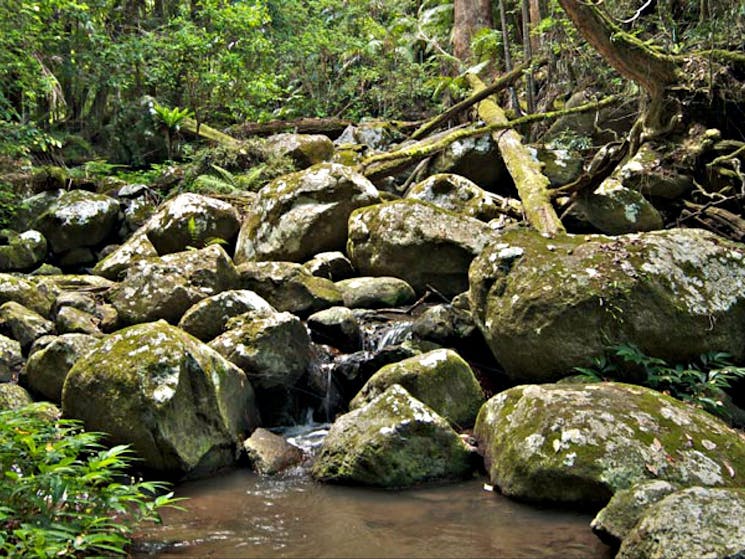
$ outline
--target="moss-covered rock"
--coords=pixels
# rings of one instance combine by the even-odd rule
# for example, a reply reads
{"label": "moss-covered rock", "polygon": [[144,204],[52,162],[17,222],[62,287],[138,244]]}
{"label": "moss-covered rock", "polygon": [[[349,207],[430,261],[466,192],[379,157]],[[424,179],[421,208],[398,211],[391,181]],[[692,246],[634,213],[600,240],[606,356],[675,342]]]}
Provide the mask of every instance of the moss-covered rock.
{"label": "moss-covered rock", "polygon": [[406,194],[406,198],[419,200],[427,202],[446,210],[458,213],[487,222],[504,213],[497,203],[497,198],[493,195],[488,193],[473,182],[458,175],[442,173],[433,175],[421,182],[414,185]]}
{"label": "moss-covered rock", "polygon": [[738,487],[745,482],[745,439],[718,419],[698,409],[647,388],[613,383],[582,384],[520,385],[492,397],[480,410],[474,431],[491,480],[504,494],[527,500],[603,504],[616,492],[647,479],[660,479],[687,486],[697,485]]}
{"label": "moss-covered rock", "polygon": [[336,281],[347,279],[354,275],[354,269],[348,258],[341,251],[330,251],[317,254],[311,259],[304,263],[304,267],[314,276]]}
{"label": "moss-covered rock", "polygon": [[19,342],[0,334],[0,383],[10,381],[13,377],[19,373],[24,362],[21,346]]}
{"label": "moss-covered rock", "polygon": [[23,351],[26,352],[35,340],[45,335],[55,333],[55,324],[39,314],[13,301],[10,301],[0,305],[0,334],[3,334],[19,342]]}
{"label": "moss-covered rock", "polygon": [[53,304],[60,291],[59,287],[52,281],[43,278],[28,276],[20,276],[0,273],[0,304],[10,301],[18,303],[44,316],[48,317]]}
{"label": "moss-covered rock", "polygon": [[617,559],[698,559],[702,558],[733,559],[745,556],[745,524],[741,521],[745,514],[745,489],[719,489],[692,487],[667,496],[649,508],[624,541],[617,555]]}
{"label": "moss-covered rock", "polygon": [[319,134],[308,134],[282,133],[271,136],[266,139],[265,148],[272,156],[286,156],[290,158],[298,169],[304,169],[311,166],[331,159],[334,154],[334,144],[327,136]]}
{"label": "moss-covered rock", "polygon": [[113,233],[116,227],[119,211],[119,201],[104,195],[80,190],[73,190],[62,194],[45,212],[38,217],[35,228],[44,234],[53,252],[60,253],[75,248],[97,246]]}
{"label": "moss-covered rock", "polygon": [[362,334],[360,325],[354,313],[346,307],[333,307],[310,315],[306,321],[312,337],[315,342],[332,346],[346,352],[353,352],[361,349],[362,343]]}
{"label": "moss-covered rock", "polygon": [[128,240],[99,261],[93,268],[93,273],[113,281],[119,280],[126,272],[129,267],[137,260],[143,258],[157,257],[158,253],[150,241],[147,235],[144,231],[140,231],[131,236]]}
{"label": "moss-covered rock", "polygon": [[677,485],[663,480],[647,480],[634,485],[628,489],[621,490],[615,493],[607,505],[595,517],[591,523],[592,530],[600,539],[609,544],[617,547],[626,537],[650,506],[680,489]]}
{"label": "moss-covered rock", "polygon": [[86,429],[107,432],[113,444],[131,444],[148,468],[168,473],[198,475],[233,463],[238,455],[242,434],[255,426],[256,418],[253,390],[245,374],[213,350],[179,329],[159,321],[126,328],[107,337],[96,350],[79,359],[69,372],[64,384],[62,399],[64,415],[84,421]]}
{"label": "moss-covered rock", "polygon": [[661,215],[653,205],[638,191],[627,188],[618,180],[612,177],[603,181],[595,191],[581,198],[577,202],[586,219],[598,230],[603,233],[612,235],[657,230],[663,228],[663,220]]}
{"label": "moss-covered rock", "polygon": [[100,339],[84,334],[65,334],[60,336],[49,337],[45,342],[43,347],[37,349],[35,344],[28,359],[24,372],[25,383],[33,392],[48,400],[57,404],[61,403],[63,383],[67,374],[77,360],[97,347]]}
{"label": "moss-covered rock", "polygon": [[727,241],[711,233],[693,229],[673,229],[613,238],[591,235],[563,236],[549,240],[532,231],[516,230],[503,233],[471,266],[469,299],[473,315],[493,353],[514,382],[543,382],[560,379],[570,373],[575,366],[588,366],[610,344],[628,342],[636,344],[645,353],[675,362],[691,361],[707,351],[723,351],[731,353],[737,361],[745,356],[745,292],[741,287],[745,281],[745,250],[742,245]]}
{"label": "moss-covered rock", "polygon": [[354,209],[380,202],[378,191],[367,179],[350,168],[339,164],[323,163],[300,172],[279,177],[261,189],[258,197],[240,231],[235,256],[236,262],[280,260],[296,262],[304,262],[319,252],[343,250],[347,237],[347,219]]}
{"label": "moss-covered rock", "polygon": [[216,238],[229,244],[235,237],[240,227],[239,212],[229,203],[195,193],[183,193],[164,203],[142,228],[159,255],[164,255],[184,251],[189,247],[202,248]]}
{"label": "moss-covered rock", "polygon": [[662,156],[649,142],[642,144],[636,154],[619,168],[615,175],[623,184],[627,188],[638,191],[644,195],[671,200],[678,198],[692,189],[694,185],[691,173],[680,173],[675,171],[673,165],[663,161]]}
{"label": "moss-covered rock", "polygon": [[28,271],[33,269],[43,262],[47,254],[47,243],[45,237],[38,231],[30,230],[20,234],[8,229],[0,231],[0,265],[0,272],[17,271]]}
{"label": "moss-covered rock", "polygon": [[0,383],[0,410],[15,410],[32,403],[32,398],[25,389],[13,383]]}
{"label": "moss-covered rock", "polygon": [[128,270],[126,278],[108,293],[109,300],[116,309],[121,320],[126,324],[134,324],[163,319],[175,324],[192,305],[205,298],[227,290],[237,289],[239,280],[238,274],[229,257],[219,245],[212,245],[204,249],[171,254],[165,256],[141,259],[133,263]]}
{"label": "moss-covered rock", "polygon": [[455,352],[445,349],[438,349],[385,366],[372,376],[350,403],[350,409],[356,409],[368,403],[393,385],[398,384],[407,390],[411,395],[424,403],[451,423],[460,428],[470,427],[474,422],[479,410],[485,399],[484,394],[469,365]]}
{"label": "moss-covered rock", "polygon": [[391,488],[407,487],[429,481],[464,478],[474,470],[469,450],[445,420],[398,385],[393,385],[365,406],[339,417],[332,426],[313,464],[312,473],[316,479],[328,482],[369,485]]}
{"label": "moss-covered rock", "polygon": [[494,232],[483,222],[444,210],[428,203],[417,200],[402,200],[371,206],[357,210],[350,216],[347,252],[361,275],[398,277],[406,281],[419,293],[423,293],[429,284],[445,295],[451,296],[466,290],[468,286],[467,270],[472,259],[494,240]]}
{"label": "moss-covered rock", "polygon": [[286,388],[292,387],[304,373],[311,359],[310,337],[305,327],[297,317],[289,313],[259,311],[245,313],[227,321],[227,331],[210,342],[208,345],[243,370],[257,389]]}
{"label": "moss-covered rock", "polygon": [[202,341],[207,342],[215,338],[224,332],[229,319],[244,313],[254,311],[272,313],[276,310],[265,300],[253,291],[245,290],[229,290],[207,298],[200,301],[187,310],[179,322],[179,327]]}
{"label": "moss-covered rock", "polygon": [[318,311],[335,306],[341,305],[343,301],[341,292],[331,281],[324,278],[314,276],[302,265],[290,262],[248,262],[237,266],[240,277],[240,287],[255,292],[265,299],[277,310],[290,312],[303,317]]}
{"label": "moss-covered rock", "polygon": [[415,293],[412,287],[402,279],[391,277],[380,276],[378,277],[358,277],[339,281],[335,283],[341,292],[345,306],[349,308],[366,308],[370,309],[381,308],[390,308],[405,305],[415,301]]}
{"label": "moss-covered rock", "polygon": [[56,315],[55,320],[56,331],[61,334],[68,334],[75,333],[93,335],[97,335],[102,333],[99,328],[100,320],[97,316],[92,313],[70,306],[63,306]]}

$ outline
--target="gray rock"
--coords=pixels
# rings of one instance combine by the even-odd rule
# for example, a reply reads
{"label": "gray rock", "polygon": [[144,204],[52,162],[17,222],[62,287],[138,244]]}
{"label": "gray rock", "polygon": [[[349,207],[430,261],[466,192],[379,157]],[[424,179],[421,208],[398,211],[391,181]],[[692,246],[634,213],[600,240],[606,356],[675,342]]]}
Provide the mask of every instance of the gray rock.
{"label": "gray rock", "polygon": [[20,343],[21,347],[24,352],[28,350],[33,342],[40,337],[45,335],[55,333],[55,328],[54,323],[46,319],[39,314],[17,303],[10,301],[0,306],[0,334],[4,334]]}
{"label": "gray rock", "polygon": [[341,416],[335,421],[321,447],[312,468],[313,478],[328,482],[369,485],[391,488],[407,487],[429,481],[466,478],[473,470],[469,450],[445,420],[398,385],[394,385],[365,406]]}
{"label": "gray rock", "polygon": [[202,341],[207,342],[217,337],[225,331],[227,322],[231,318],[247,312],[254,311],[269,313],[274,313],[275,309],[265,300],[254,292],[247,290],[229,290],[207,298],[200,301],[187,310],[179,322],[179,327]]}
{"label": "gray rock", "polygon": [[452,143],[435,157],[430,168],[432,173],[448,173],[462,176],[474,182],[479,186],[488,190],[498,192],[511,182],[501,157],[498,147],[489,134],[483,136],[462,139]]}
{"label": "gray rock", "polygon": [[86,429],[108,432],[112,444],[131,444],[147,468],[171,474],[192,476],[204,474],[234,463],[237,458],[244,432],[251,430],[258,423],[253,390],[244,373],[207,346],[177,328],[160,321],[126,328],[107,337],[97,350],[79,358],[68,374],[64,384],[62,402],[65,416],[82,420]]}
{"label": "gray rock", "polygon": [[286,156],[290,157],[298,169],[304,169],[310,166],[330,160],[334,153],[334,144],[327,136],[319,134],[305,134],[284,133],[271,136],[266,139],[265,148],[269,154],[277,156]]}
{"label": "gray rock", "polygon": [[738,487],[745,481],[745,439],[725,424],[707,413],[670,397],[643,387],[613,383],[522,385],[505,391],[491,398],[480,410],[474,432],[491,481],[506,495],[526,500],[589,504],[605,504],[616,491],[628,488],[646,479],[661,479],[686,486],[697,485]]}
{"label": "gray rock", "polygon": [[414,302],[416,295],[412,287],[406,282],[398,278],[381,276],[382,277],[360,277],[343,280],[335,283],[336,287],[341,291],[344,305],[349,308],[368,308],[368,309],[397,307]]}
{"label": "gray rock", "polygon": [[0,410],[15,410],[32,403],[32,399],[26,390],[16,384],[10,383],[0,383]]}
{"label": "gray rock", "polygon": [[93,314],[70,306],[64,306],[57,314],[55,319],[56,331],[61,334],[76,333],[94,335],[102,334],[99,327],[100,319]]}
{"label": "gray rock", "polygon": [[677,173],[671,170],[671,165],[663,163],[662,156],[648,143],[643,143],[633,157],[618,169],[617,177],[625,187],[638,191],[643,195],[672,200],[681,197],[693,188],[693,180],[691,176]]}
{"label": "gray rock", "polygon": [[468,310],[458,308],[454,305],[439,304],[425,309],[417,318],[412,326],[413,333],[420,338],[443,344],[455,344],[467,341],[474,345],[483,345],[483,341],[479,339],[480,335],[471,314]]}
{"label": "gray rock", "polygon": [[48,316],[54,302],[60,290],[54,282],[48,280],[48,278],[29,276],[19,276],[0,273],[0,304],[10,301],[18,303],[44,316]]}
{"label": "gray rock", "polygon": [[624,559],[734,559],[745,556],[745,526],[742,522],[745,512],[745,489],[718,489],[691,487],[666,497],[648,509],[640,521],[631,531],[621,546],[617,558]]}
{"label": "gray rock", "polygon": [[247,454],[253,470],[262,475],[273,475],[285,470],[302,462],[304,455],[301,449],[289,443],[282,437],[262,428],[257,428],[243,444],[244,449]]}
{"label": "gray rock", "polygon": [[427,203],[415,200],[402,200],[368,207],[356,211],[350,216],[347,252],[360,275],[398,277],[408,282],[418,293],[423,293],[429,284],[446,296],[452,296],[466,290],[468,286],[468,268],[473,258],[494,240],[494,232],[483,222],[446,211]]}
{"label": "gray rock", "polygon": [[123,244],[117,248],[96,264],[93,269],[93,273],[114,281],[120,280],[127,270],[136,260],[144,258],[157,257],[158,253],[150,241],[147,235],[144,231],[139,231],[132,236]]}
{"label": "gray rock", "polygon": [[235,256],[236,263],[272,260],[302,262],[321,252],[343,250],[347,237],[347,219],[354,209],[380,202],[378,190],[363,176],[346,166],[326,162],[300,172],[279,177],[261,189],[258,197],[242,226],[238,239]]}
{"label": "gray rock", "polygon": [[[463,177],[452,174],[436,174],[415,185],[408,191],[406,198],[419,200],[430,203],[443,209],[461,214],[487,222],[505,213],[504,205],[511,204],[508,200],[484,190],[473,182]],[[521,207],[519,203],[512,203],[513,210],[519,212]]]}
{"label": "gray rock", "polygon": [[342,253],[338,251],[331,251],[317,254],[310,260],[305,262],[304,266],[312,275],[334,281],[338,281],[350,278],[354,275],[354,269],[348,258]]}
{"label": "gray rock", "polygon": [[24,362],[21,346],[19,342],[2,335],[0,335],[0,383],[9,382],[20,372]]}
{"label": "gray rock", "polygon": [[345,307],[333,307],[308,316],[307,322],[313,341],[335,347],[345,352],[353,352],[361,349],[362,337],[360,326],[353,312]]}
{"label": "gray rock", "polygon": [[186,311],[197,302],[220,292],[237,288],[239,280],[238,273],[224,250],[218,245],[213,245],[203,249],[171,254],[165,256],[141,259],[133,263],[123,281],[109,292],[110,302],[116,309],[121,320],[128,325],[163,319],[176,324]]}
{"label": "gray rock", "polygon": [[662,229],[663,225],[663,218],[656,209],[640,192],[627,188],[618,180],[614,178],[608,178],[592,193],[577,200],[577,202],[586,219],[602,233],[616,235]]}
{"label": "gray rock", "polygon": [[7,229],[0,231],[0,240],[4,243],[0,247],[0,272],[17,271],[27,271],[33,269],[42,263],[46,257],[47,251],[47,243],[45,237],[38,231],[30,230],[20,234]]}

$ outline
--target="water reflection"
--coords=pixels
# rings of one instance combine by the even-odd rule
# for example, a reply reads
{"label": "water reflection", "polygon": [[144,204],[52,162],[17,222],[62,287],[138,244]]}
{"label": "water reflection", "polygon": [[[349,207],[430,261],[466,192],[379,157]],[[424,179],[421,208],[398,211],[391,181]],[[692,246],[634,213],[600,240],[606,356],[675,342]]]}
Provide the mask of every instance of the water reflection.
{"label": "water reflection", "polygon": [[151,528],[141,536],[133,558],[179,558],[330,557],[378,558],[391,557],[465,557],[603,559],[610,558],[609,550],[593,536],[589,528],[590,515],[570,512],[543,510],[512,502],[498,495],[483,490],[481,481],[395,492],[321,485],[302,477],[280,479],[258,477],[249,472],[235,471],[219,478],[189,483],[179,487],[178,495],[189,497],[187,512],[166,511],[164,525]]}

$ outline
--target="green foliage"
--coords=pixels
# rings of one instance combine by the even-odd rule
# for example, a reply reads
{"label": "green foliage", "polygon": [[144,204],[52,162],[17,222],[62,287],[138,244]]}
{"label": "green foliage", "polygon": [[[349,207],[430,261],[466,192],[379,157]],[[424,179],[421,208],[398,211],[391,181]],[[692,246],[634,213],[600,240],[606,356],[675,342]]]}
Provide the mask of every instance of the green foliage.
{"label": "green foliage", "polygon": [[0,180],[0,229],[8,228],[20,206],[21,200],[11,185]]}
{"label": "green foliage", "polygon": [[85,555],[124,555],[133,526],[140,521],[159,521],[159,509],[177,503],[172,493],[164,493],[166,485],[160,482],[136,481],[128,477],[128,470],[134,458],[126,445],[106,448],[99,444],[103,434],[82,431],[80,423],[72,420],[54,420],[45,415],[39,404],[33,404],[18,410],[0,411],[0,555],[15,557],[77,557]]}
{"label": "green foliage", "polygon": [[745,367],[739,367],[732,364],[730,355],[723,352],[711,352],[703,354],[693,363],[671,365],[662,359],[646,355],[635,345],[627,343],[607,347],[605,355],[595,359],[592,367],[578,367],[574,369],[589,381],[619,380],[626,381],[630,375],[640,377],[640,384],[668,394],[683,401],[689,402],[712,413],[726,418],[727,414],[724,404],[720,398],[723,392],[731,387],[732,382],[745,377]]}

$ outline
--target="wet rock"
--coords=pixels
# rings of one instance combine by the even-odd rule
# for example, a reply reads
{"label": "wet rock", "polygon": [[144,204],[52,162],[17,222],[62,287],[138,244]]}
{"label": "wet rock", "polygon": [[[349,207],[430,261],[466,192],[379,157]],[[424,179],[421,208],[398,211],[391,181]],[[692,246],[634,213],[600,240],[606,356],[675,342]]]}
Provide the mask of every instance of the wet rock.
{"label": "wet rock", "polygon": [[579,208],[589,222],[602,233],[616,235],[662,229],[663,225],[663,218],[653,205],[639,192],[625,187],[621,182],[614,178],[608,178],[592,193],[578,200]]}
{"label": "wet rock", "polygon": [[335,421],[321,447],[312,468],[314,478],[327,482],[369,485],[391,488],[407,487],[429,481],[465,478],[472,472],[472,462],[469,450],[445,420],[398,385],[393,385],[365,406],[341,416]]}
{"label": "wet rock", "polygon": [[475,261],[470,270],[470,302],[474,317],[494,355],[513,382],[545,382],[559,379],[572,372],[574,366],[591,366],[593,358],[603,355],[603,347],[623,342],[636,344],[644,353],[674,362],[688,362],[709,351],[730,352],[736,361],[745,356],[745,292],[740,288],[745,280],[745,251],[741,245],[727,241],[708,232],[692,229],[671,230],[612,238],[590,235],[566,236],[548,240],[528,230],[506,232]]}
{"label": "wet rock", "polygon": [[216,239],[229,243],[235,238],[240,226],[238,211],[231,205],[220,200],[193,193],[183,193],[164,203],[142,228],[159,256],[185,251],[189,247],[201,249]]}
{"label": "wet rock", "polygon": [[46,281],[42,278],[27,276],[19,276],[0,273],[0,304],[10,301],[18,303],[44,316],[49,316],[54,301],[60,290],[53,282]]}
{"label": "wet rock", "polygon": [[262,428],[257,428],[244,443],[243,447],[247,454],[253,470],[257,473],[263,475],[273,475],[285,470],[302,462],[304,455],[301,449],[289,443],[282,437]]}
{"label": "wet rock", "polygon": [[306,268],[299,264],[288,262],[249,262],[237,266],[240,277],[240,284],[243,289],[252,290],[265,299],[277,310],[290,312],[304,317],[321,310],[342,304],[342,295],[338,288],[329,280],[311,275]]}
{"label": "wet rock", "polygon": [[314,276],[336,281],[347,279],[354,275],[354,269],[348,258],[342,253],[338,251],[331,251],[318,254],[304,264],[305,268]]}
{"label": "wet rock", "polygon": [[36,228],[45,236],[53,253],[59,253],[80,247],[91,247],[100,244],[113,233],[116,228],[119,210],[119,203],[114,199],[107,196],[80,190],[73,190],[61,194],[57,199],[36,221]]}
{"label": "wet rock", "polygon": [[64,416],[83,420],[86,430],[107,431],[113,444],[131,444],[147,468],[172,474],[200,475],[233,463],[237,458],[243,433],[254,427],[257,421],[253,390],[244,373],[207,346],[180,330],[162,321],[129,327],[108,336],[97,350],[80,358],[69,372],[64,384],[62,399]]}
{"label": "wet rock", "polygon": [[374,350],[364,350],[340,356],[335,362],[332,374],[334,382],[340,391],[343,400],[348,401],[352,399],[372,376],[376,372],[386,365],[414,356],[418,353],[410,347],[400,345],[392,345]]}
{"label": "wet rock", "polygon": [[46,319],[39,314],[17,303],[11,301],[0,306],[0,334],[3,334],[19,342],[23,351],[26,352],[34,341],[40,337],[45,335],[55,333],[55,328],[54,323]]}
{"label": "wet rock", "polygon": [[347,252],[360,275],[397,277],[406,281],[419,293],[423,293],[429,284],[448,297],[466,290],[468,286],[467,272],[472,259],[494,240],[494,232],[483,222],[446,211],[427,203],[415,200],[402,200],[371,206],[356,211],[350,216]]}
{"label": "wet rock", "polygon": [[304,325],[296,316],[285,312],[276,312],[269,314],[260,311],[246,313],[227,321],[227,331],[210,342],[209,346],[243,370],[257,389],[267,389],[281,387],[292,387],[306,370],[311,358],[310,338]]}
{"label": "wet rock", "polygon": [[374,374],[350,403],[350,409],[353,410],[363,406],[395,384],[402,386],[414,397],[427,405],[452,424],[462,428],[472,426],[479,410],[485,399],[484,394],[469,365],[455,352],[445,349],[439,349],[387,365]]}
{"label": "wet rock", "polygon": [[353,312],[345,307],[332,307],[332,308],[317,312],[307,318],[307,324],[314,342],[334,346],[343,352],[353,352],[361,349],[362,337],[360,326]]}
{"label": "wet rock", "polygon": [[157,257],[158,253],[145,232],[137,232],[123,244],[117,248],[97,263],[93,269],[93,273],[114,281],[121,279],[125,274],[127,270],[136,260],[144,258]]}
{"label": "wet rock", "polygon": [[24,362],[20,343],[0,334],[0,383],[9,382],[20,372]]}
{"label": "wet rock", "polygon": [[124,280],[109,292],[110,302],[116,309],[121,320],[129,325],[163,319],[176,324],[188,309],[200,300],[224,291],[237,288],[239,280],[237,271],[221,246],[213,245],[203,249],[171,254],[161,257],[146,258],[138,260],[131,265]]}
{"label": "wet rock", "polygon": [[0,232],[0,266],[0,272],[19,271],[28,271],[33,269],[43,262],[47,254],[47,243],[45,237],[38,231],[30,230],[20,234],[11,230],[5,229]]}
{"label": "wet rock", "polygon": [[334,144],[327,136],[319,134],[305,134],[284,133],[271,136],[266,139],[265,147],[268,153],[275,156],[289,156],[298,169],[304,169],[311,166],[331,159],[334,153]]}
{"label": "wet rock", "polygon": [[61,402],[63,384],[67,374],[77,360],[89,352],[95,350],[99,343],[99,339],[85,334],[65,334],[60,336],[55,336],[50,340],[45,340],[42,347],[37,348],[35,344],[30,353],[23,377],[27,386],[41,397],[57,404]]}
{"label": "wet rock", "polygon": [[0,410],[15,410],[32,403],[32,399],[26,390],[14,383],[0,383]]}
{"label": "wet rock", "polygon": [[679,490],[679,486],[663,480],[648,480],[636,484],[629,489],[621,490],[615,493],[605,508],[598,513],[591,523],[592,530],[602,540],[610,545],[617,547],[626,537],[649,507],[669,495]]}
{"label": "wet rock", "polygon": [[275,309],[265,300],[254,292],[249,290],[229,290],[207,298],[200,301],[187,310],[179,322],[179,327],[190,334],[203,341],[208,342],[225,332],[227,323],[229,319],[247,312],[257,311],[269,314],[274,313]]}
{"label": "wet rock", "polygon": [[687,486],[741,486],[745,477],[745,440],[735,431],[705,412],[647,388],[613,383],[581,384],[520,385],[492,397],[479,412],[474,432],[491,480],[506,495],[534,501],[543,501],[603,504],[616,492],[648,479],[660,479]]}
{"label": "wet rock", "polygon": [[639,522],[631,531],[621,546],[617,558],[622,559],[689,559],[710,558],[733,559],[745,556],[745,526],[741,521],[745,512],[745,489],[717,489],[698,487],[692,487],[670,495],[648,508]]}
{"label": "wet rock", "polygon": [[485,189],[496,192],[505,190],[505,186],[511,183],[498,148],[490,134],[462,139],[454,142],[436,156],[431,165],[432,174],[445,173],[463,176]]}
{"label": "wet rock", "polygon": [[236,263],[272,260],[302,262],[321,252],[343,250],[347,237],[347,219],[354,209],[380,202],[378,191],[367,179],[350,168],[339,164],[323,163],[300,172],[279,177],[261,189],[258,197],[243,225],[238,240],[235,256]]}
{"label": "wet rock", "polygon": [[504,213],[499,202],[505,200],[487,192],[471,181],[463,177],[452,174],[436,174],[415,185],[408,191],[406,198],[424,201],[446,210],[462,214],[486,222],[499,216]]}
{"label": "wet rock", "polygon": [[336,287],[341,291],[344,305],[349,308],[365,308],[370,309],[399,307],[414,302],[416,295],[411,286],[403,280],[393,277],[378,276],[380,277],[360,277],[343,280],[335,283]]}

